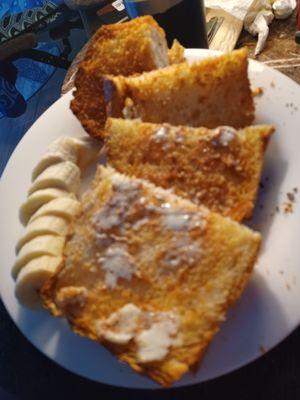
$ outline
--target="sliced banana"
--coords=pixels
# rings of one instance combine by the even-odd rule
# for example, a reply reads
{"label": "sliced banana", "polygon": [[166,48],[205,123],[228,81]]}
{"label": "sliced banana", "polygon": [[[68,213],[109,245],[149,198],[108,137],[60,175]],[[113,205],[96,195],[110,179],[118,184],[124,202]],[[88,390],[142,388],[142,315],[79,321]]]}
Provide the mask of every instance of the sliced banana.
{"label": "sliced banana", "polygon": [[17,243],[16,248],[17,255],[23,245],[38,236],[50,234],[56,236],[66,236],[68,231],[69,223],[66,219],[56,216],[48,215],[37,218],[33,221],[27,227],[24,233]]}
{"label": "sliced banana", "polygon": [[19,217],[22,224],[25,225],[27,224],[31,216],[44,204],[56,198],[61,197],[68,197],[75,198],[75,194],[61,189],[51,188],[44,189],[38,190],[30,195],[27,199],[21,206],[19,213]]}
{"label": "sliced banana", "polygon": [[69,161],[75,163],[82,169],[92,162],[96,159],[102,145],[101,142],[95,140],[89,137],[76,138],[66,137],[59,138],[49,145],[48,149],[34,169],[32,175],[32,180],[35,180],[45,169],[54,164],[65,161]]}
{"label": "sliced banana", "polygon": [[[78,138],[66,137],[62,137],[51,143],[48,149],[53,153],[59,151],[64,154],[65,160],[69,160],[74,162],[82,169],[92,162],[96,159],[102,146],[101,142],[92,138],[88,136]],[[71,153],[76,156],[76,162],[66,156]]]}
{"label": "sliced banana", "polygon": [[88,137],[77,138],[61,137],[50,144],[46,152],[33,170],[32,177],[33,182],[29,190],[29,196],[20,209],[20,220],[24,225],[28,223],[26,230],[16,245],[17,258],[12,269],[12,275],[16,282],[15,294],[21,303],[30,308],[41,308],[41,302],[39,291],[46,280],[53,275],[62,261],[62,254],[71,219],[80,211],[80,204],[75,195],[79,191],[81,170],[97,159],[103,143]]}
{"label": "sliced banana", "polygon": [[78,166],[72,162],[67,161],[52,165],[45,169],[37,178],[32,184],[29,190],[29,195],[36,191],[48,187],[52,187],[61,189],[75,193],[77,193],[79,189],[80,185],[80,170]]}
{"label": "sliced banana", "polygon": [[80,209],[80,202],[74,199],[65,197],[61,197],[53,200],[45,204],[37,210],[37,212],[30,217],[29,224],[33,221],[42,216],[49,216],[49,215],[61,217],[67,219],[69,222],[72,218]]}
{"label": "sliced banana", "polygon": [[65,241],[65,237],[49,235],[42,235],[34,238],[30,241],[25,244],[20,250],[12,269],[12,275],[15,280],[19,272],[23,266],[33,259],[42,256],[46,255],[55,256],[61,256],[63,249]]}
{"label": "sliced banana", "polygon": [[71,157],[64,157],[64,155],[60,152],[55,152],[47,151],[42,157],[41,159],[34,169],[32,173],[32,181],[33,181],[46,169],[52,165],[66,161],[74,162],[72,163],[76,164],[77,162],[76,158],[69,156]]}
{"label": "sliced banana", "polygon": [[100,151],[102,147],[102,142],[99,141],[92,138],[88,136],[76,139],[78,143],[78,160],[77,165],[78,163],[79,168],[83,169],[93,162],[98,158]]}
{"label": "sliced banana", "polygon": [[56,271],[62,261],[62,257],[43,256],[31,260],[22,268],[18,276],[16,281],[15,294],[20,303],[27,307],[32,309],[36,309],[41,308],[42,302],[40,297],[39,292],[43,285]]}

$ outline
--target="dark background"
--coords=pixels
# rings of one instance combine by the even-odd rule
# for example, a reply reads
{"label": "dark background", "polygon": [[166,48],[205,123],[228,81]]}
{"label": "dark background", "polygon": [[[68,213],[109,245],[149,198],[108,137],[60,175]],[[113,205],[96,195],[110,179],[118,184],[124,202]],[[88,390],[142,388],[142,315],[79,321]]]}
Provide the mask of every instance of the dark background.
{"label": "dark background", "polygon": [[[300,399],[300,327],[277,347],[256,361],[237,371],[217,379],[205,383],[184,388],[163,390],[143,390],[121,389],[93,382],[75,375],[58,366],[43,355],[30,344],[18,330],[8,315],[2,303],[0,305],[0,386],[8,392],[13,394],[22,399],[67,399],[140,400],[160,399],[165,400],[214,399],[249,400],[296,400]],[[0,392],[0,400],[11,399]]]}

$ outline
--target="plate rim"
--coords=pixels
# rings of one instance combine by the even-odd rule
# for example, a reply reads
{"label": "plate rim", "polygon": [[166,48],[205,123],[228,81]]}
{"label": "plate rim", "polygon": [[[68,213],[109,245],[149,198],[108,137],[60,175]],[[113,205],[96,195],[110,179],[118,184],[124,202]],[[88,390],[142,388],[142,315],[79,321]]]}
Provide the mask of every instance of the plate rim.
{"label": "plate rim", "polygon": [[[7,312],[17,328],[33,346],[48,358],[61,367],[77,375],[93,381],[112,386],[135,389],[149,389],[141,385],[133,386],[128,386],[121,384],[113,384],[94,379],[82,374],[74,369],[67,367],[48,354],[44,348],[35,343],[33,339],[28,336],[18,324],[18,322],[11,314],[9,305],[7,303],[5,298],[1,295],[1,299]],[[39,124],[40,120],[45,118],[48,111],[59,104],[69,100],[72,98],[72,90],[70,90],[51,105],[32,125],[23,136],[9,158],[3,171],[0,181],[0,194],[2,192],[5,182],[9,177],[10,166],[14,161],[14,155],[17,149],[20,149],[31,131],[35,129],[35,126]],[[255,354],[245,362],[241,361],[240,363],[236,364],[230,369],[224,372],[220,372],[210,378],[196,382],[185,383],[172,386],[173,388],[189,386],[210,381],[229,374],[239,369],[252,363],[262,357]],[[202,54],[213,55],[217,55],[223,52],[204,49],[186,49],[185,51],[188,58],[190,57],[203,58]],[[300,86],[293,80],[287,76],[276,70],[255,60],[250,59],[249,62],[250,66],[255,65],[264,70],[271,70],[277,73],[294,84],[296,89],[300,92]],[[293,327],[272,346],[268,348],[267,353],[277,346],[291,334],[300,324],[300,312],[296,322],[295,320]],[[5,273],[0,271],[0,295],[3,291],[4,279],[1,278]],[[162,389],[154,384],[151,390],[156,389]]]}

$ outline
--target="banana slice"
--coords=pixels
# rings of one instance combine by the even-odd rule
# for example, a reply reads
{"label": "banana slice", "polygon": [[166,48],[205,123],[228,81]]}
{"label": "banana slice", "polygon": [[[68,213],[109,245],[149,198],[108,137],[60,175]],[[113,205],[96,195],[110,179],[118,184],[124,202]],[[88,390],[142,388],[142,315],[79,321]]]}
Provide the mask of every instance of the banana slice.
{"label": "banana slice", "polygon": [[84,169],[98,158],[101,149],[103,144],[99,141],[87,136],[88,137],[84,137],[77,139],[76,139],[78,143],[78,160],[77,165],[78,163],[79,168]]}
{"label": "banana slice", "polygon": [[47,168],[52,165],[65,161],[69,161],[75,163],[82,169],[95,160],[99,153],[102,143],[89,137],[76,138],[66,137],[59,138],[49,145],[48,149],[34,169],[32,173],[32,179],[33,181]]}
{"label": "banana slice", "polygon": [[21,270],[23,266],[33,259],[42,256],[46,255],[55,256],[61,256],[63,249],[65,241],[65,237],[49,235],[42,235],[34,238],[30,241],[25,244],[20,250],[12,269],[12,276],[15,280],[20,270]]}
{"label": "banana slice", "polygon": [[68,231],[69,225],[68,221],[63,218],[55,216],[43,216],[36,219],[31,223],[27,227],[23,235],[17,243],[16,248],[17,255],[23,245],[39,235],[40,236],[50,234],[56,236],[66,236]]}
{"label": "banana slice", "polygon": [[75,163],[73,164],[77,164],[77,158],[75,157],[70,156],[68,157],[64,156],[61,152],[55,152],[47,151],[42,157],[34,169],[32,173],[32,181],[34,181],[44,170],[53,165],[59,163],[66,161],[69,161]]}
{"label": "banana slice", "polygon": [[62,261],[61,257],[46,256],[42,256],[34,259],[28,262],[22,269],[19,274],[17,278],[15,290],[15,294],[20,303],[27,307],[32,309],[36,309],[41,308],[42,302],[40,297],[39,292],[43,285],[56,271]]}
{"label": "banana slice", "polygon": [[75,198],[74,194],[61,189],[51,188],[44,189],[38,190],[30,195],[27,199],[21,206],[19,213],[19,217],[22,224],[25,225],[27,224],[31,216],[44,204],[56,198],[61,197],[68,197]]}
{"label": "banana slice", "polygon": [[47,150],[32,172],[32,180],[34,181],[45,169],[54,164],[61,163],[59,162],[70,161],[77,165],[78,158],[78,154],[76,145],[73,140],[73,138],[66,137],[62,137],[57,139],[49,145]]}
{"label": "banana slice", "polygon": [[29,224],[33,221],[42,216],[51,216],[49,215],[61,217],[67,219],[69,222],[72,218],[80,209],[80,202],[74,199],[65,197],[59,197],[45,204],[37,210],[37,212],[30,217]]}
{"label": "banana slice", "polygon": [[70,192],[77,193],[79,189],[80,185],[80,171],[79,167],[72,162],[67,161],[52,165],[45,169],[37,178],[32,184],[29,190],[29,195],[36,191],[48,187],[53,187],[69,191]]}

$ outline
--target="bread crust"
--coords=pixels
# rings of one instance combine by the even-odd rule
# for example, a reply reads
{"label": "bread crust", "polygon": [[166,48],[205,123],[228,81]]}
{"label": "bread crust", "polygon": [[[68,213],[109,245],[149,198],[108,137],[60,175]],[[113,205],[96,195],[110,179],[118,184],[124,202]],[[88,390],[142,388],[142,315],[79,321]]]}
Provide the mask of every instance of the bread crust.
{"label": "bread crust", "polygon": [[[223,127],[212,130],[205,128],[176,127],[168,124],[160,124],[142,123],[136,120],[112,119],[107,119],[106,128],[107,133],[106,150],[109,164],[121,173],[148,180],[157,185],[167,189],[174,189],[175,193],[194,202],[199,205],[204,205],[213,211],[240,221],[251,216],[255,203],[260,180],[266,146],[274,130],[273,126],[267,125],[252,126],[239,130],[234,130],[228,127]],[[232,134],[231,140],[222,144],[220,140],[220,135]]]}
{"label": "bread crust", "polygon": [[103,134],[103,128],[106,118],[106,109],[103,97],[103,74],[109,74],[116,75],[121,74],[126,76],[151,70],[169,65],[167,44],[164,31],[159,26],[151,16],[144,16],[122,24],[105,25],[99,28],[91,40],[83,60],[80,64],[75,80],[75,87],[74,98],[71,102],[71,109],[80,121],[80,122],[90,136],[102,138]]}
{"label": "bread crust", "polygon": [[169,123],[173,125],[184,125],[196,127],[203,126],[211,129],[221,125],[228,125],[237,128],[248,126],[254,121],[254,105],[247,73],[248,62],[246,49],[241,49],[216,57],[208,58],[198,62],[177,64],[158,70],[131,77],[115,76],[107,76],[104,81],[105,89],[105,98],[108,105],[108,116],[120,118],[127,118],[126,114],[130,114],[136,118],[140,118],[143,122],[164,123]]}
{"label": "bread crust", "polygon": [[[239,224],[178,197],[147,182],[126,178],[110,168],[100,167],[94,181],[93,188],[83,199],[81,214],[74,223],[73,233],[67,243],[64,255],[64,265],[42,288],[42,297],[46,308],[55,315],[67,318],[75,332],[103,344],[122,361],[127,363],[137,372],[148,376],[163,386],[169,386],[189,370],[195,367],[202,358],[205,350],[225,318],[228,307],[238,299],[250,277],[260,244],[260,235]],[[137,355],[137,344],[133,339],[124,344],[113,343],[98,335],[95,322],[106,318],[129,303],[133,304],[146,312],[175,312],[179,317],[180,342],[171,346],[162,360],[143,363]],[[137,184],[140,191],[136,199],[125,204],[132,225],[122,232],[122,226],[116,227],[113,235],[123,235],[122,242],[126,244],[138,271],[130,280],[120,279],[113,290],[105,285],[105,275],[102,267],[98,263],[101,251],[95,235],[95,215],[114,200],[113,183],[116,179],[121,182]],[[201,246],[201,257],[196,257],[190,265],[182,259],[180,266],[168,274],[161,263],[174,237],[180,239],[179,231],[164,229],[160,215],[152,214],[147,223],[137,231],[133,229],[133,224],[143,216],[142,204],[154,207],[158,200],[169,203],[172,211],[185,212],[205,223],[195,226],[188,234],[192,244]],[[85,293],[85,300],[72,298],[72,293]],[[69,295],[62,298],[62,290]]]}

